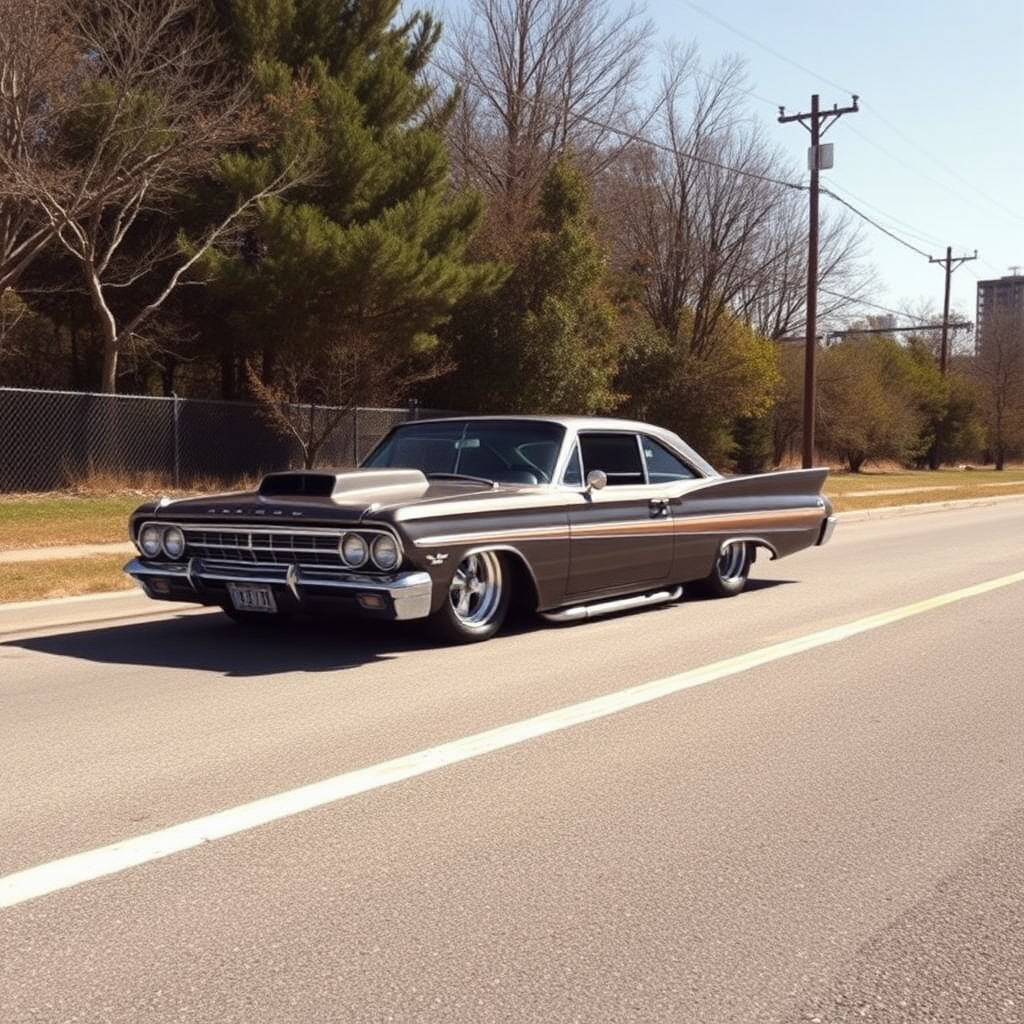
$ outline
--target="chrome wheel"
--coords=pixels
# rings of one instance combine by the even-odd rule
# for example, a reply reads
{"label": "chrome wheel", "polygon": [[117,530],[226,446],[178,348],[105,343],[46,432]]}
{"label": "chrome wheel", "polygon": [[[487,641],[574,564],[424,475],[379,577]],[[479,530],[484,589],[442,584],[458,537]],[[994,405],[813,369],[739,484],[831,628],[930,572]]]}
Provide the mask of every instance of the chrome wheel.
{"label": "chrome wheel", "polygon": [[501,603],[502,591],[502,569],[500,559],[494,552],[482,552],[467,557],[457,567],[449,588],[449,602],[455,618],[467,627],[475,629],[488,625]]}
{"label": "chrome wheel", "polygon": [[753,546],[743,540],[723,545],[711,573],[705,578],[686,585],[688,589],[695,593],[717,598],[734,596],[743,590],[748,579],[753,558]]}
{"label": "chrome wheel", "polygon": [[719,557],[717,564],[717,573],[723,582],[741,580],[745,581],[749,572],[749,555],[746,544],[734,543],[726,546]]}
{"label": "chrome wheel", "polygon": [[432,617],[432,626],[443,639],[459,643],[472,642],[487,639],[499,629],[505,619],[510,601],[510,591],[501,555],[492,551],[482,551],[464,557],[457,566],[450,580],[445,599]]}

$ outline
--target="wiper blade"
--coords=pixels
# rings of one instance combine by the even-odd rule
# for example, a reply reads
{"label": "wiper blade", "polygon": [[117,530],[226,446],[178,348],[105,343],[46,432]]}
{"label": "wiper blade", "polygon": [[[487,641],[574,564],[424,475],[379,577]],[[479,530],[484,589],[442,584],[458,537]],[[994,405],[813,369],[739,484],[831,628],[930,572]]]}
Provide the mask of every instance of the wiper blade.
{"label": "wiper blade", "polygon": [[475,482],[485,484],[492,487],[496,485],[496,481],[484,477],[466,474],[445,472],[435,472],[426,474],[429,479],[462,480]]}

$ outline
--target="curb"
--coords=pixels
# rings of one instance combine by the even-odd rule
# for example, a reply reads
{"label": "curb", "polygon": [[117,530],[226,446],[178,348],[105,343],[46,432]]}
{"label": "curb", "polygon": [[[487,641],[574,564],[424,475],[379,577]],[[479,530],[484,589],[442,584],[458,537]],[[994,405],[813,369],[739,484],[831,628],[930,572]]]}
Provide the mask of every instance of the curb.
{"label": "curb", "polygon": [[0,604],[0,637],[54,627],[68,627],[115,620],[152,618],[171,613],[179,614],[210,610],[204,606],[156,601],[146,596],[140,588],[134,588],[129,590],[51,599]]}
{"label": "curb", "polygon": [[983,507],[999,504],[1005,502],[1019,501],[1024,502],[1024,494],[1011,494],[1009,495],[987,495],[983,497],[893,506],[889,506],[838,513],[836,518],[841,522],[854,522],[920,514],[927,514],[962,508]]}

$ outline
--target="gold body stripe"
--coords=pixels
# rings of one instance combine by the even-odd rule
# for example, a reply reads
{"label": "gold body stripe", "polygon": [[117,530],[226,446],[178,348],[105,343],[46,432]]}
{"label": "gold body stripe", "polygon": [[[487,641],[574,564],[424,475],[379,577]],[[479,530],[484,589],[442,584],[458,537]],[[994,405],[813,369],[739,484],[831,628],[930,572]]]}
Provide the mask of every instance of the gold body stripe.
{"label": "gold body stripe", "polygon": [[760,530],[811,528],[822,521],[823,512],[816,508],[795,510],[761,511],[676,518],[667,517],[604,522],[568,526],[511,528],[499,531],[480,530],[454,534],[440,534],[417,539],[414,546],[421,548],[464,544],[505,543],[528,540],[566,540],[572,537],[587,539],[616,538],[664,533],[683,534],[713,533],[739,531],[756,533]]}

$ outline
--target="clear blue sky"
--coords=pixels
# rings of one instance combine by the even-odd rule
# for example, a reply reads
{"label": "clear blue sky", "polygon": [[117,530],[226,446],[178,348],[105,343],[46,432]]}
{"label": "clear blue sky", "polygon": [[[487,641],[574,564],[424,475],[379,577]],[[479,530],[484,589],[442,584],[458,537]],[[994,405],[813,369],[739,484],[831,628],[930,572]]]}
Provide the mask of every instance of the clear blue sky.
{"label": "clear blue sky", "polygon": [[[778,105],[785,105],[787,114],[809,111],[811,93],[819,93],[822,106],[849,106],[851,92],[860,95],[860,112],[839,118],[825,139],[835,145],[835,168],[822,174],[821,181],[884,226],[929,255],[944,258],[946,245],[953,245],[953,256],[978,253],[978,260],[962,265],[952,278],[952,306],[973,321],[977,281],[1005,275],[1014,264],[1024,268],[1024,0],[871,0],[861,4],[795,0],[648,0],[647,11],[657,27],[659,39],[695,42],[705,65],[724,55],[739,54],[746,58],[751,94],[745,101],[805,175],[808,133],[797,124],[777,124]],[[927,303],[941,312],[944,270],[862,221],[867,251],[882,283],[875,302],[899,310]],[[822,210],[835,204],[823,197]]]}

